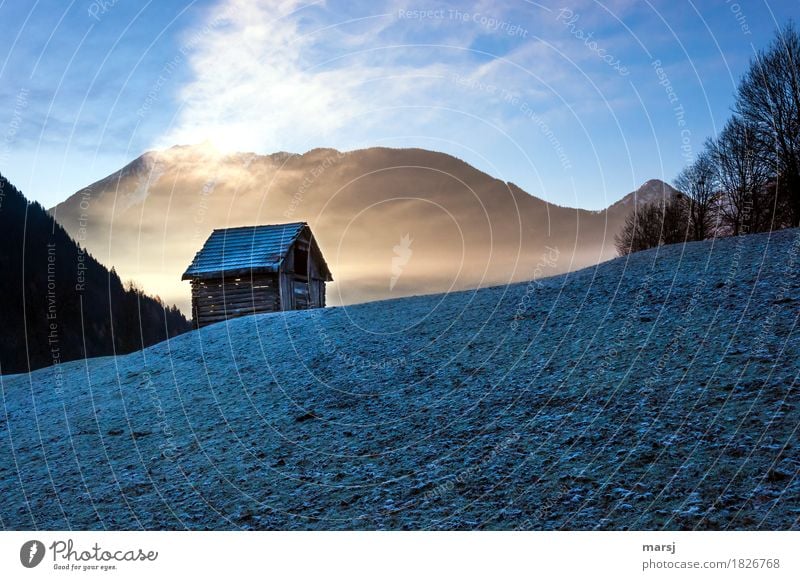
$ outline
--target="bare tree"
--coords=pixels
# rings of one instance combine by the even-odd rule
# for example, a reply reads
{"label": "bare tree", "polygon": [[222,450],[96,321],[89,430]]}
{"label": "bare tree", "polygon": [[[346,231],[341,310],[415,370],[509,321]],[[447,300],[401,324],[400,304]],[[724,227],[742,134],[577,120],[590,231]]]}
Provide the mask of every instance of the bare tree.
{"label": "bare tree", "polygon": [[732,235],[736,235],[769,229],[771,209],[766,199],[767,184],[770,180],[770,168],[764,161],[755,126],[735,115],[726,124],[718,138],[707,143],[716,172],[717,181],[724,195],[719,204],[722,220]]}
{"label": "bare tree", "polygon": [[621,231],[615,237],[615,245],[620,256],[660,246],[666,244],[681,243],[686,241],[690,226],[687,200],[680,194],[669,199],[653,202],[639,206],[629,213]]}
{"label": "bare tree", "polygon": [[683,243],[691,238],[691,224],[688,201],[683,194],[679,193],[663,201],[659,205],[659,212],[662,217],[662,225],[661,244],[668,244]]}
{"label": "bare tree", "polygon": [[653,204],[647,204],[642,206],[637,206],[627,215],[623,226],[619,233],[615,235],[615,244],[619,255],[623,256],[640,251],[648,249],[657,245],[660,238],[660,225],[657,216],[652,215]]}
{"label": "bare tree", "polygon": [[800,36],[793,24],[789,23],[779,32],[767,50],[759,52],[742,80],[738,90],[737,111],[755,132],[755,136],[763,145],[764,160],[770,162],[774,174],[777,178],[776,193],[786,201],[775,203],[776,207],[786,206],[789,210],[788,225],[800,225]]}
{"label": "bare tree", "polygon": [[716,170],[710,152],[704,151],[692,164],[682,170],[674,181],[674,186],[685,196],[691,231],[690,238],[696,241],[707,239],[713,231],[715,219],[715,210],[717,198],[716,179]]}

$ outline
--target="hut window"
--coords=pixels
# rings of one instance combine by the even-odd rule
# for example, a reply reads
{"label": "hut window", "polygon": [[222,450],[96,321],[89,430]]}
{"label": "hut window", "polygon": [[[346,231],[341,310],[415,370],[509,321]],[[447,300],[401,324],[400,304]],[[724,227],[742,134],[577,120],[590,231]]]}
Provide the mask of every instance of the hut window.
{"label": "hut window", "polygon": [[295,247],[294,254],[294,272],[299,275],[306,276],[308,271],[308,252],[307,248],[302,248],[299,244]]}

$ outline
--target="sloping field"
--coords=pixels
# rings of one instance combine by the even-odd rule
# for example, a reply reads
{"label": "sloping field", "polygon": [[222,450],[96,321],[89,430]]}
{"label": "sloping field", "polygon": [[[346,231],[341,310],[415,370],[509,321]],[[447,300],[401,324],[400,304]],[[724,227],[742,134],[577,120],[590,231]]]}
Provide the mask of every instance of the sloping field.
{"label": "sloping field", "polygon": [[[22,375],[2,377],[0,428],[0,523],[6,528],[141,529],[798,529],[800,514],[798,377],[800,373],[800,229],[777,233],[666,247],[542,281],[476,291],[408,298],[326,310],[263,315],[211,326],[130,355],[75,362]],[[556,261],[570,260],[553,249],[542,258],[543,274]]]}

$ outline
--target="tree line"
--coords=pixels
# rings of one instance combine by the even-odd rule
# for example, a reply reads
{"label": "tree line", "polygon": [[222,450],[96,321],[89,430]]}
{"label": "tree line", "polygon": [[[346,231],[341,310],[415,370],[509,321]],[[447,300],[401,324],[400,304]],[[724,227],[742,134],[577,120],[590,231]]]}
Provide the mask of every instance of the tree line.
{"label": "tree line", "polygon": [[20,373],[81,358],[133,352],[191,329],[190,323],[175,306],[168,307],[157,297],[150,297],[130,283],[126,288],[113,268],[109,271],[76,243],[40,204],[30,202],[0,174],[0,229],[3,239],[0,249],[0,295],[3,301],[0,311],[0,373]]}
{"label": "tree line", "polygon": [[756,53],[738,86],[733,114],[717,137],[707,140],[701,153],[679,173],[673,183],[679,194],[637,207],[628,215],[621,231],[615,238],[620,256],[665,244],[702,240],[717,236],[732,236],[800,226],[800,35],[792,22],[777,32],[769,47]]}

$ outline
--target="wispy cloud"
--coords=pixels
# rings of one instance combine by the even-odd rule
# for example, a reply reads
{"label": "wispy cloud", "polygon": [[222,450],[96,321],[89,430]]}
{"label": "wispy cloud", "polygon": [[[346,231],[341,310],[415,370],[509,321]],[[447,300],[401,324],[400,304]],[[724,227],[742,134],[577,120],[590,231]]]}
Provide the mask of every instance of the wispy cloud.
{"label": "wispy cloud", "polygon": [[[398,134],[425,133],[431,118],[451,109],[493,115],[490,96],[475,91],[467,97],[454,78],[484,79],[496,83],[497,70],[505,69],[506,90],[536,92],[535,86],[510,64],[497,62],[493,55],[469,48],[479,36],[490,34],[503,36],[496,22],[504,23],[502,12],[479,12],[497,20],[488,24],[476,18],[461,22],[450,8],[439,8],[435,14],[420,16],[391,2],[375,9],[368,17],[352,17],[323,4],[305,5],[295,0],[275,4],[225,0],[208,12],[204,35],[194,32],[189,56],[192,78],[178,93],[181,109],[174,126],[161,136],[156,146],[211,141],[221,149],[270,151],[283,149],[301,150],[324,143],[357,143],[361,138],[371,142]],[[538,54],[537,72],[556,77],[556,70],[541,71],[548,61]],[[541,43],[528,37],[524,56]],[[424,40],[432,27],[437,30],[435,43]]]}
{"label": "wispy cloud", "polygon": [[[346,52],[358,48],[345,46],[343,55],[330,54],[329,59],[313,60],[311,55],[330,31],[316,21],[317,6],[303,6],[296,0],[278,3],[256,3],[245,0],[225,0],[209,12],[207,24],[211,31],[199,38],[192,48],[189,61],[194,78],[178,93],[182,108],[175,127],[162,137],[163,144],[188,143],[210,140],[223,149],[239,149],[276,150],[313,140],[316,136],[329,135],[343,127],[364,110],[360,95],[370,82],[377,82],[386,70],[362,66],[357,55]],[[381,29],[377,23],[360,34],[362,46],[368,44]],[[401,84],[400,78],[392,84]]]}

